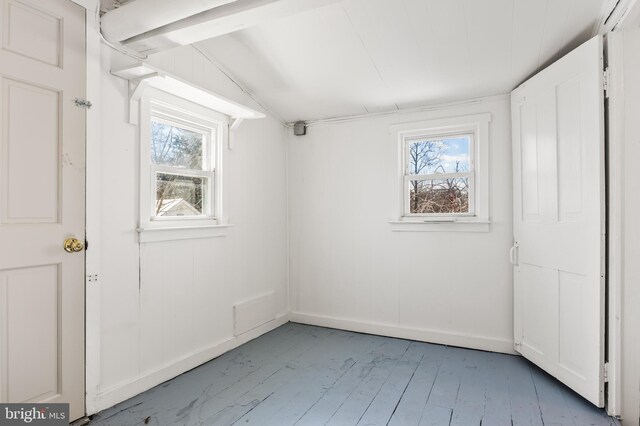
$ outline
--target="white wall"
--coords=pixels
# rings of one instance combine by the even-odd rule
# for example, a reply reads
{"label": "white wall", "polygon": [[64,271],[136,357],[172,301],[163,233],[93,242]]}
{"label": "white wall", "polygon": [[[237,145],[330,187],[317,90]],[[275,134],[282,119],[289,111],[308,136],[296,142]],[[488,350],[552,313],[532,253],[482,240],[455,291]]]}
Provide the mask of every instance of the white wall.
{"label": "white wall", "polygon": [[[100,175],[87,190],[99,192],[100,213],[99,230],[88,229],[90,243],[100,256],[92,261],[87,273],[91,274],[100,268],[99,281],[87,285],[100,287],[99,349],[88,347],[88,354],[99,354],[99,374],[89,371],[87,410],[92,413],[121,401],[215,356],[286,321],[288,309],[287,302],[285,129],[279,121],[271,117],[245,121],[234,135],[232,149],[224,151],[224,216],[232,225],[223,237],[138,244],[138,129],[128,122],[128,82],[110,74],[112,50],[102,46],[100,110],[102,132],[98,154]],[[187,80],[254,108],[260,109],[215,67],[190,46],[152,56],[152,63]],[[275,293],[277,319],[236,338],[233,326],[233,304],[269,292]],[[95,330],[97,321],[89,319],[88,336]],[[102,236],[91,242],[92,235]]]}
{"label": "white wall", "polygon": [[[308,323],[497,351],[513,352],[512,271],[508,257],[512,239],[510,104],[507,96],[419,112],[405,113],[338,123],[325,123],[309,126],[307,136],[297,137],[290,134],[288,141],[290,204],[290,268],[292,320]],[[491,112],[490,143],[490,232],[394,232],[389,219],[397,215],[397,139],[389,133],[389,126],[398,123]]]}

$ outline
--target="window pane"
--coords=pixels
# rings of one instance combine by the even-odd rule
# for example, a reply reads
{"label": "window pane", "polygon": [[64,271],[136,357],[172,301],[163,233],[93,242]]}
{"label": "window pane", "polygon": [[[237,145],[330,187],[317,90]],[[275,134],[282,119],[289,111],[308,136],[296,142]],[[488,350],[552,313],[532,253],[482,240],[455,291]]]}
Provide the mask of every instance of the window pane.
{"label": "window pane", "polygon": [[203,169],[203,134],[184,129],[163,123],[151,121],[151,160],[153,164],[194,169]]}
{"label": "window pane", "polygon": [[457,179],[409,181],[409,201],[410,213],[414,214],[455,213],[469,213],[469,178],[455,178]]}
{"label": "window pane", "polygon": [[460,135],[439,139],[417,139],[409,143],[407,174],[413,175],[442,173],[447,173],[466,172],[470,171],[470,146],[471,140],[469,135]]}
{"label": "window pane", "polygon": [[158,172],[156,175],[156,193],[155,216],[159,217],[180,216],[198,216],[203,214],[203,207],[209,183],[208,177],[197,177],[177,175]]}

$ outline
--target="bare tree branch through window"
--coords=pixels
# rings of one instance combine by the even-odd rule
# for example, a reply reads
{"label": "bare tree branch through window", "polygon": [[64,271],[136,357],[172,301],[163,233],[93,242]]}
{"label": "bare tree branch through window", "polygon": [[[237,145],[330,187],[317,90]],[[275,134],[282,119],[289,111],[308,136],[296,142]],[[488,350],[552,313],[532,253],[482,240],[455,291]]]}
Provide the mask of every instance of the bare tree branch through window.
{"label": "bare tree branch through window", "polygon": [[409,175],[409,213],[414,214],[462,214],[469,213],[471,168],[471,138],[467,135],[457,135],[445,138],[435,139],[426,138],[410,140],[407,144],[407,150],[406,175]]}

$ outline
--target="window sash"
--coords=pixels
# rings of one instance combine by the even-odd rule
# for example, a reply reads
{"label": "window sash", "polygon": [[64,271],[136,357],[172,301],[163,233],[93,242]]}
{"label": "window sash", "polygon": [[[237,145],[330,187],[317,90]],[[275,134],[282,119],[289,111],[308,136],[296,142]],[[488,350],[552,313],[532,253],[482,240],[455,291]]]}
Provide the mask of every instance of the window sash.
{"label": "window sash", "polygon": [[[149,205],[150,219],[153,221],[197,220],[208,219],[216,219],[214,212],[215,212],[215,171],[208,171],[189,169],[183,169],[176,167],[151,165],[150,170],[150,207]],[[162,173],[176,175],[180,176],[197,177],[208,179],[209,184],[203,198],[203,211],[201,215],[185,216],[156,216],[157,188],[157,173]]]}
{"label": "window sash", "polygon": [[[153,109],[149,124],[152,122],[157,122],[196,133],[202,134],[202,171],[208,171],[213,169],[215,162],[215,147],[216,141],[214,137],[216,130],[215,128],[207,128],[195,125],[186,121],[182,120],[178,117],[167,115]],[[178,168],[178,167],[162,165],[156,165],[151,162],[151,150],[148,161],[152,166],[161,167]],[[152,144],[150,140],[148,144]],[[185,168],[182,170],[190,170]]]}
{"label": "window sash", "polygon": [[403,174],[409,175],[408,166],[411,162],[410,153],[410,146],[415,143],[422,142],[432,142],[449,139],[462,138],[464,137],[469,138],[469,172],[473,172],[475,167],[475,136],[473,133],[465,132],[452,132],[454,133],[433,134],[429,133],[429,136],[420,136],[420,134],[403,137],[404,142],[403,147],[404,151],[403,156]]}
{"label": "window sash", "polygon": [[[216,196],[215,155],[217,144],[217,127],[204,127],[188,121],[188,113],[183,117],[181,112],[169,110],[165,112],[164,108],[153,105],[149,123],[153,121],[193,132],[202,134],[202,169],[192,169],[156,164],[152,164],[150,155],[148,159],[150,172],[149,199],[149,214],[151,222],[164,222],[192,220],[216,220]],[[203,196],[203,211],[201,215],[185,216],[156,216],[157,188],[157,173],[163,173],[182,176],[195,177],[200,177],[208,179],[208,186]]]}
{"label": "window sash", "polygon": [[[414,179],[408,178],[405,175],[404,186],[404,216],[411,217],[470,217],[475,216],[475,180],[472,174],[468,177],[466,172],[464,177],[459,175],[453,177],[443,178],[439,177],[442,175],[420,175],[423,176],[433,176],[428,178]],[[413,181],[420,181],[441,180],[454,179],[457,178],[461,178],[468,179],[468,195],[469,199],[468,203],[469,207],[469,211],[460,213],[456,212],[452,213],[411,213],[410,198],[410,190],[409,183]]]}
{"label": "window sash", "polygon": [[[408,134],[403,138],[403,161],[402,165],[403,177],[403,216],[408,217],[470,217],[475,216],[475,187],[476,135],[471,132],[466,131],[462,132],[431,133],[429,132],[422,133]],[[410,145],[417,142],[425,142],[456,138],[457,137],[469,137],[469,171],[464,172],[446,173],[436,173],[413,175],[408,172],[408,166],[410,163]],[[410,202],[410,195],[409,182],[414,181],[444,180],[449,179],[468,179],[469,212],[463,213],[411,213]]]}

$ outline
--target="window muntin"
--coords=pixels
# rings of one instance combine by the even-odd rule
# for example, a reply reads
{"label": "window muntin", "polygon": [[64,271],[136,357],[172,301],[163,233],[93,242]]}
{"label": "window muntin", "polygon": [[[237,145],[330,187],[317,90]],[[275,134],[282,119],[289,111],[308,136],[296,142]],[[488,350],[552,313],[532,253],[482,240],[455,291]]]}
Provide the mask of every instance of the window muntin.
{"label": "window muntin", "polygon": [[475,183],[474,160],[474,133],[459,133],[440,135],[431,135],[427,133],[408,136],[404,136],[404,178],[405,182],[404,197],[404,216],[474,216],[474,195]]}
{"label": "window muntin", "polygon": [[213,204],[214,196],[216,128],[202,126],[186,121],[188,117],[173,114],[165,109],[152,110],[150,125],[150,146],[149,155],[152,200],[150,215],[152,221],[184,219],[215,219]]}

